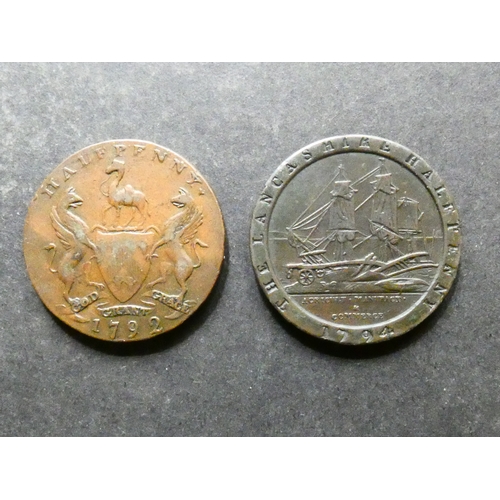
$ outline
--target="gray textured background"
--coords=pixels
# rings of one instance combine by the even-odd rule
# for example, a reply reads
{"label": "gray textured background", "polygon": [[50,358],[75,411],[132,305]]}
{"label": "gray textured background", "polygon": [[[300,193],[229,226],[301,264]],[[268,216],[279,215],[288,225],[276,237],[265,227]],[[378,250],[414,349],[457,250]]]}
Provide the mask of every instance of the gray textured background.
{"label": "gray textured background", "polygon": [[[500,221],[499,209],[500,65],[489,64],[299,64],[187,64],[0,65],[0,208],[0,435],[500,435],[498,309]],[[270,308],[254,280],[248,249],[250,216],[259,191],[280,162],[299,148],[324,137],[352,133],[379,135],[403,144],[424,157],[439,172],[454,195],[463,223],[464,242],[460,273],[453,290],[438,311],[412,333],[368,351],[324,345],[286,325]],[[226,262],[221,278],[206,305],[177,331],[142,344],[118,348],[80,335],[56,320],[43,306],[28,280],[22,253],[22,234],[27,205],[42,180],[67,156],[92,143],[119,138],[134,138],[157,142],[183,155],[204,174],[219,198],[227,230]]]}

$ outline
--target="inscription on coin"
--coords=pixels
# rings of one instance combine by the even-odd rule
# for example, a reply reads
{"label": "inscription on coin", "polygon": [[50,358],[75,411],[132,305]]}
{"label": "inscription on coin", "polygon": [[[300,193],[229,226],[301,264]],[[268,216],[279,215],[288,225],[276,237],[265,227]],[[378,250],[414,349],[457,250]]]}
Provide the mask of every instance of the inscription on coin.
{"label": "inscription on coin", "polygon": [[29,208],[25,229],[24,251],[29,274],[35,288],[47,307],[62,320],[83,333],[105,340],[121,341],[145,339],[174,328],[196,310],[205,299],[216,281],[223,259],[224,231],[221,213],[215,196],[203,177],[185,160],[168,149],[143,141],[110,141],[87,148],[69,158],[53,171],[37,192]]}
{"label": "inscription on coin", "polygon": [[346,136],[324,139],[302,149],[284,162],[271,177],[260,196],[253,217],[251,235],[252,258],[258,281],[271,302],[287,319],[310,334],[340,343],[360,344],[384,341],[403,334],[422,321],[438,306],[448,291],[456,274],[459,260],[460,228],[457,210],[449,192],[436,172],[422,159],[403,146],[381,138],[364,136]]}

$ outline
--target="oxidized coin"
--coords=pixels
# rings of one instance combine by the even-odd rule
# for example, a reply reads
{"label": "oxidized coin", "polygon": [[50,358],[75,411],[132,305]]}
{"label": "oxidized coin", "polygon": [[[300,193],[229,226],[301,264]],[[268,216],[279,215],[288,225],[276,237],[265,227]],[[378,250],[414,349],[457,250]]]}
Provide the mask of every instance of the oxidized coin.
{"label": "oxidized coin", "polygon": [[270,178],[259,198],[252,220],[251,243],[252,260],[259,284],[275,308],[288,320],[309,334],[340,343],[361,344],[384,341],[403,334],[421,322],[435,310],[449,290],[456,275],[459,259],[461,235],[457,208],[439,175],[420,157],[401,145],[381,138],[353,135],[320,140],[302,149],[283,162]]}
{"label": "oxidized coin", "polygon": [[86,335],[109,341],[133,341],[147,339],[172,329],[188,318],[205,300],[215,283],[223,260],[224,246],[224,230],[222,216],[214,193],[199,172],[183,158],[166,148],[145,141],[121,140],[100,143],[84,149],[68,158],[50,174],[36,193],[29,207],[25,228],[24,249],[26,263],[32,283],[47,308],[61,320]]}

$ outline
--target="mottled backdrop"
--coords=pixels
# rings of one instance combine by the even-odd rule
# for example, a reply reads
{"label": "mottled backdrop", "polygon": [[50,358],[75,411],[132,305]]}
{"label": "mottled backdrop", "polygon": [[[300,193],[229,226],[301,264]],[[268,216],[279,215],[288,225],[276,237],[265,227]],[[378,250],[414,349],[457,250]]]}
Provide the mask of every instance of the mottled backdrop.
{"label": "mottled backdrop", "polygon": [[[499,311],[500,177],[500,65],[490,64],[40,64],[0,65],[0,435],[308,435],[500,435],[500,357],[497,319]],[[441,175],[454,196],[462,218],[464,239],[461,267],[456,284],[439,310],[411,334],[371,349],[346,349],[317,342],[284,323],[266,302],[255,281],[249,255],[249,223],[257,195],[280,162],[299,148],[324,137],[352,133],[377,135],[402,143],[426,159]],[[227,231],[225,268],[212,295],[200,311],[177,331],[139,345],[116,346],[83,337],[56,320],[42,305],[28,279],[22,253],[23,226],[28,202],[46,175],[67,156],[92,143],[119,138],[136,138],[159,143],[183,155],[201,171],[219,197]]]}

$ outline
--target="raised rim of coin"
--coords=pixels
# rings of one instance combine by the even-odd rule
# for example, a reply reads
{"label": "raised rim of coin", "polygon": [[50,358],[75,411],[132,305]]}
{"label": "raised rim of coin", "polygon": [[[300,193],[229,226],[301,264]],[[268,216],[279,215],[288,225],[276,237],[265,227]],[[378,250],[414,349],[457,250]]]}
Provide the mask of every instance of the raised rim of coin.
{"label": "raised rim of coin", "polygon": [[111,342],[142,341],[169,331],[181,324],[196,311],[207,298],[218,279],[224,259],[225,231],[221,210],[212,188],[194,166],[183,157],[169,149],[152,142],[133,139],[118,139],[92,144],[69,156],[48,175],[36,192],[28,208],[24,232],[24,252],[28,273],[34,287],[45,306],[56,316],[71,327],[91,337]]}
{"label": "raised rim of coin", "polygon": [[[356,345],[386,341],[404,334],[427,318],[440,304],[448,292],[456,275],[460,256],[461,232],[458,213],[453,199],[441,178],[427,163],[424,159],[404,146],[381,137],[362,135],[346,135],[331,137],[317,141],[297,151],[283,162],[270,177],[260,195],[255,208],[251,224],[251,256],[256,278],[262,290],[276,310],[291,323],[307,333],[316,337],[344,344]],[[397,316],[367,325],[347,325],[340,321],[320,317],[309,312],[288,294],[272,260],[269,249],[270,236],[269,231],[275,207],[282,194],[297,175],[305,169],[314,168],[316,161],[352,152],[369,154],[392,160],[418,178],[432,198],[438,211],[442,224],[443,253],[437,265],[437,271],[427,290],[413,306]]]}

